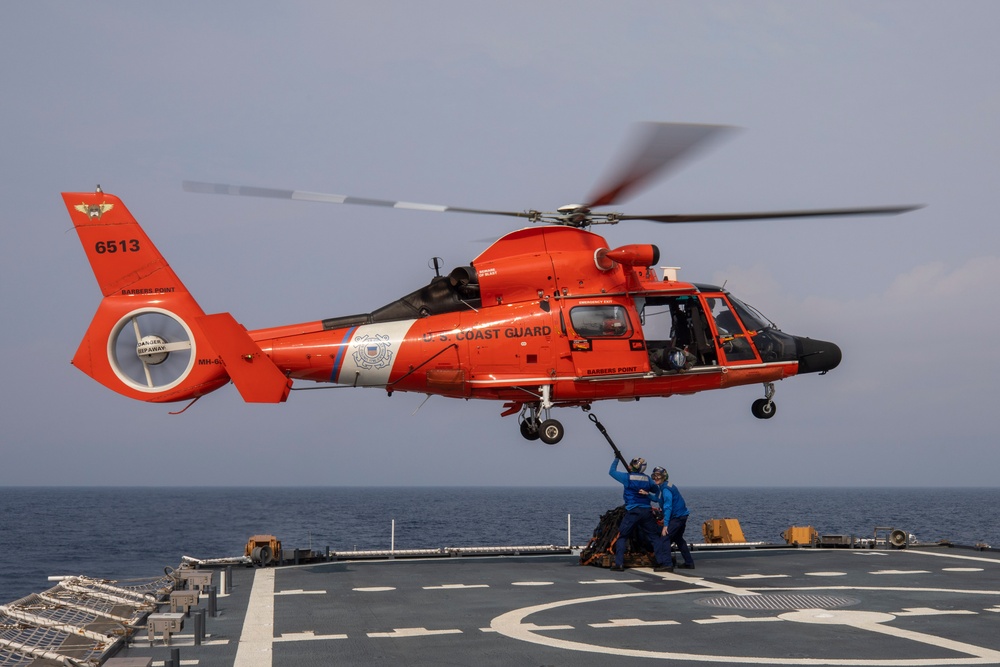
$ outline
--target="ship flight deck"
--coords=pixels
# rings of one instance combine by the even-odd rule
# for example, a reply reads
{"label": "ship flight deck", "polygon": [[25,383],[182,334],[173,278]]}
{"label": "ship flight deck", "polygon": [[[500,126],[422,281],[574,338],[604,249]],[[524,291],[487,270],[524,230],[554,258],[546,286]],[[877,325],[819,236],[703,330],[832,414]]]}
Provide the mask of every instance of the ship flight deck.
{"label": "ship flight deck", "polygon": [[[617,572],[580,564],[579,554],[419,557],[327,561],[295,566],[207,568],[213,595],[196,591],[189,607],[169,608],[169,593],[145,608],[158,623],[155,634],[142,627],[113,651],[58,659],[59,646],[48,645],[17,663],[9,629],[0,630],[0,665],[104,664],[124,667],[179,664],[206,667],[262,667],[292,665],[602,665],[670,664],[887,665],[975,665],[1000,663],[1000,559],[993,551],[940,545],[901,548],[744,548],[695,550],[696,569],[658,572],[643,567]],[[25,605],[14,604],[0,609],[11,620]],[[159,631],[174,618],[173,631]],[[224,593],[217,586],[225,571]]]}

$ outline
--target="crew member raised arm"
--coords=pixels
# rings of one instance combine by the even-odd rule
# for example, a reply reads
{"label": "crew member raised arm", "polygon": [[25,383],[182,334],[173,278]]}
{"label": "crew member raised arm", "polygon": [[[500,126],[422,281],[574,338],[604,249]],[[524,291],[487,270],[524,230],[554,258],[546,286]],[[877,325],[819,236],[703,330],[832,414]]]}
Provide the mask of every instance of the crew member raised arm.
{"label": "crew member raised arm", "polygon": [[611,569],[617,571],[624,571],[624,555],[627,537],[638,527],[653,546],[657,565],[655,571],[672,571],[669,542],[664,539],[653,516],[651,506],[651,498],[659,493],[659,487],[645,474],[646,462],[641,458],[636,458],[631,461],[627,472],[618,470],[619,462],[617,457],[613,460],[608,474],[623,485],[623,497],[626,512],[618,529],[619,537],[615,544],[615,562]]}

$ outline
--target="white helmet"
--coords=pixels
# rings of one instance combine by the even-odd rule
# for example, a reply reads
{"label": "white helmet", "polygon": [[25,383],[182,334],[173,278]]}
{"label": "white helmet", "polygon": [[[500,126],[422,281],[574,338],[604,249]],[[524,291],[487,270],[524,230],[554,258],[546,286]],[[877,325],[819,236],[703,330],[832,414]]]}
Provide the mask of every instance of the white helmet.
{"label": "white helmet", "polygon": [[633,459],[632,459],[629,465],[630,470],[634,472],[643,473],[645,470],[647,465],[645,459],[638,457]]}

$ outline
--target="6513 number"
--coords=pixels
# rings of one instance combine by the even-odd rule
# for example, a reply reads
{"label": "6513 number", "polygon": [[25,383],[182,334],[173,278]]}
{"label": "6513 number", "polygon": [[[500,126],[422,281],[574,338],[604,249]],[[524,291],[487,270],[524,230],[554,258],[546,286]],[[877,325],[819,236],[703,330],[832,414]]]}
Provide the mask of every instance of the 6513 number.
{"label": "6513 number", "polygon": [[98,241],[95,245],[95,252],[99,254],[123,252],[137,252],[141,249],[138,239],[130,239],[128,240],[120,240]]}

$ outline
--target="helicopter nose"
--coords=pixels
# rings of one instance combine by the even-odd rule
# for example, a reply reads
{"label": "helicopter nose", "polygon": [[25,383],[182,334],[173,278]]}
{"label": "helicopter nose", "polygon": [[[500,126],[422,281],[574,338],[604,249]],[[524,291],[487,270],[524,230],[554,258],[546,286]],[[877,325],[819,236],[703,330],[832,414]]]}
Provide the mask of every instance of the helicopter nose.
{"label": "helicopter nose", "polygon": [[842,355],[840,348],[835,343],[802,337],[796,337],[796,345],[799,364],[798,374],[819,372],[824,373],[837,367],[841,361]]}

